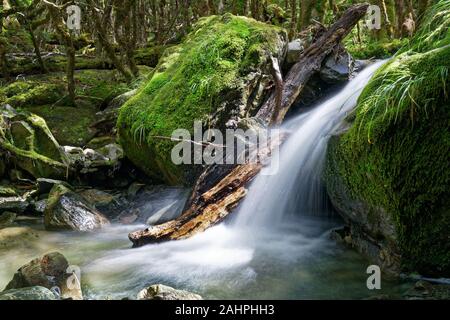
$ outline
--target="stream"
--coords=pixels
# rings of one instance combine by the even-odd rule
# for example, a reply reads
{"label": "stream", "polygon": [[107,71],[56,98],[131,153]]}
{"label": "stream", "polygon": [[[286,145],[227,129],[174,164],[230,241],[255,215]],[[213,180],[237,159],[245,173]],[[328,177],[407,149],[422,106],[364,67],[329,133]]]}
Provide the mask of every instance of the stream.
{"label": "stream", "polygon": [[[81,281],[85,299],[111,299],[134,298],[138,291],[151,284],[160,283],[198,293],[207,299],[360,299],[386,294],[393,296],[400,295],[405,284],[383,278],[381,290],[371,291],[366,288],[366,269],[370,264],[364,257],[329,238],[331,230],[342,225],[341,219],[332,211],[320,179],[327,141],[330,135],[354,106],[361,91],[375,71],[384,62],[376,62],[361,72],[342,89],[327,100],[287,121],[281,128],[290,132],[290,136],[281,149],[278,166],[280,170],[275,175],[260,175],[250,185],[248,195],[227,221],[190,239],[149,245],[139,248],[132,248],[127,236],[129,232],[144,228],[142,224],[126,225],[114,224],[94,233],[54,232],[44,231],[41,219],[24,219],[20,223],[33,229],[40,236],[22,248],[0,248],[0,289],[6,285],[20,266],[47,252],[58,251],[65,255],[71,264],[81,267]],[[170,193],[165,192],[161,197],[171,197]]]}

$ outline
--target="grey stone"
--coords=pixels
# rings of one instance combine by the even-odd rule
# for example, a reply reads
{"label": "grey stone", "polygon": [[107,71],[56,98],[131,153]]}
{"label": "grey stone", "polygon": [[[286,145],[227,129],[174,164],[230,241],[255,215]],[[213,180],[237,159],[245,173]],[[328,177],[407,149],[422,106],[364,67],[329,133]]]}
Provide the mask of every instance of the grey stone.
{"label": "grey stone", "polygon": [[160,284],[155,284],[157,285],[152,285],[147,288],[140,291],[137,296],[137,300],[204,300],[200,295],[187,291],[183,290],[178,290],[171,287]]}
{"label": "grey stone", "polygon": [[53,292],[46,288],[41,286],[34,286],[32,287],[6,290],[0,293],[0,300],[57,300],[57,298]]}
{"label": "grey stone", "polygon": [[300,39],[296,39],[290,42],[289,42],[287,51],[286,62],[289,64],[293,64],[297,62],[299,60],[300,56],[304,50],[304,42]]}
{"label": "grey stone", "polygon": [[51,191],[47,202],[47,206],[44,213],[44,221],[46,229],[53,230],[73,230],[85,232],[100,228],[109,224],[109,220],[80,195],[62,185],[56,185]]}
{"label": "grey stone", "polygon": [[[58,291],[63,299],[70,299],[79,300],[83,299],[79,280],[75,274],[71,272],[67,259],[61,254],[57,252],[54,252],[35,259],[24,265],[14,274],[13,278],[6,287],[5,290],[16,289],[38,286],[44,287],[48,289],[58,288]],[[73,277],[76,277],[75,282]]]}

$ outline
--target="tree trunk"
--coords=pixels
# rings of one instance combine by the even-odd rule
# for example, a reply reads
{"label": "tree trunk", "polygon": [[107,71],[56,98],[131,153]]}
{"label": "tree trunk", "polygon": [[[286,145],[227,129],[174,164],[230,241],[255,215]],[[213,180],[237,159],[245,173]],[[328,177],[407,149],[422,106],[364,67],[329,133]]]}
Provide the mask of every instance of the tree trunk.
{"label": "tree trunk", "polygon": [[[208,167],[198,179],[191,196],[181,216],[171,221],[139,231],[130,233],[129,238],[134,246],[141,246],[149,243],[188,238],[223,220],[247,193],[246,186],[259,172],[275,147],[282,143],[283,136],[270,141],[268,146],[258,153],[259,162],[236,165],[215,165]],[[288,109],[299,95],[310,77],[319,70],[322,62],[339,45],[341,40],[350,32],[359,19],[363,17],[367,9],[367,5],[356,5],[347,10],[339,20],[325,33],[306,50],[300,59],[287,74],[283,87],[281,102],[277,104],[279,93],[273,92],[270,98],[260,110],[257,115],[260,120],[276,124],[281,122]]]}
{"label": "tree trunk", "polygon": [[300,30],[302,30],[306,28],[310,23],[311,15],[313,6],[312,5],[312,1],[310,0],[301,0],[300,3],[300,22],[299,26]]}
{"label": "tree trunk", "polygon": [[47,72],[47,69],[42,59],[42,58],[38,42],[35,35],[33,30],[31,26],[29,24],[27,28],[35,51],[36,58],[40,67],[42,72],[45,73]]}
{"label": "tree trunk", "polygon": [[295,36],[297,29],[297,1],[295,0],[290,0],[291,14],[291,20],[290,31],[289,36],[291,40],[295,38]]}

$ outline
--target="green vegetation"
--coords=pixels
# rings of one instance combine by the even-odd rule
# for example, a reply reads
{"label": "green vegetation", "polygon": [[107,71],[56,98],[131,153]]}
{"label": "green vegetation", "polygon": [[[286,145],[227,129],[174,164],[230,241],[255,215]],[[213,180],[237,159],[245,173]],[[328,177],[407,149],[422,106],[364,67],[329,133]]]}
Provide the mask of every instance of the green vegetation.
{"label": "green vegetation", "polygon": [[97,133],[89,127],[97,120],[96,114],[100,108],[105,106],[115,97],[130,90],[140,82],[151,69],[142,65],[140,68],[142,76],[133,83],[129,84],[114,70],[80,70],[75,73],[75,78],[78,85],[76,89],[78,108],[67,106],[68,100],[64,83],[61,81],[62,73],[51,73],[44,75],[33,75],[10,83],[0,88],[0,104],[9,104],[15,108],[20,108],[31,112],[44,118],[52,133],[61,145],[84,146]]}
{"label": "green vegetation", "polygon": [[423,21],[422,27],[408,45],[404,47],[398,55],[378,71],[361,95],[351,129],[342,137],[330,156],[338,165],[338,173],[354,198],[362,200],[372,207],[370,219],[376,220],[382,218],[374,215],[380,207],[390,214],[395,224],[404,269],[429,274],[450,275],[450,242],[448,238],[448,231],[450,227],[450,198],[448,186],[450,185],[450,170],[448,158],[450,147],[449,119],[450,115],[449,90],[450,86],[450,33],[449,29],[450,17],[449,0],[441,0],[429,10]]}
{"label": "green vegetation", "polygon": [[[207,128],[211,115],[215,113],[220,105],[230,99],[245,99],[243,95],[245,77],[250,71],[264,68],[268,58],[268,51],[276,56],[285,34],[283,30],[245,17],[238,17],[226,14],[222,17],[214,16],[200,20],[193,31],[186,39],[182,45],[168,49],[162,58],[150,81],[143,86],[137,95],[130,100],[121,108],[118,122],[119,134],[127,156],[148,174],[156,178],[162,178],[171,183],[178,183],[185,180],[184,168],[174,165],[170,158],[173,142],[156,138],[154,136],[170,136],[175,129],[184,128],[192,131],[195,120],[201,120]],[[225,124],[219,122],[219,128]]]}

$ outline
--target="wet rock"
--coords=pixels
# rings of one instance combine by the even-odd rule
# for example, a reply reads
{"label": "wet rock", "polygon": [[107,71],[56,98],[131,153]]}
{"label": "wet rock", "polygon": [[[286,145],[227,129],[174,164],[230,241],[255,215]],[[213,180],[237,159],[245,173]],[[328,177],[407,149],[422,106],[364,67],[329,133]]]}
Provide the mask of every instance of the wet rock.
{"label": "wet rock", "polygon": [[44,119],[34,114],[23,111],[19,112],[8,106],[4,106],[0,108],[0,127],[4,128],[0,133],[0,147],[11,155],[10,161],[17,167],[25,171],[36,178],[43,177],[48,177],[52,178],[63,177],[66,175],[68,162],[58,143],[50,131]]}
{"label": "wet rock", "polygon": [[50,179],[44,178],[39,178],[35,180],[38,187],[38,193],[41,194],[45,194],[49,193],[52,188],[56,185],[65,185],[66,187],[70,187],[69,186],[66,182],[59,180]]}
{"label": "wet rock", "polygon": [[135,222],[139,218],[140,214],[141,214],[139,209],[133,209],[131,210],[122,212],[117,218],[120,223],[125,224],[131,224]]}
{"label": "wet rock", "polygon": [[127,197],[131,198],[136,196],[137,194],[142,188],[142,187],[146,185],[140,183],[135,182],[131,184],[127,190]]}
{"label": "wet rock", "polygon": [[41,286],[34,286],[32,287],[6,290],[0,293],[0,300],[57,300],[56,296],[53,292],[46,288]]}
{"label": "wet rock", "polygon": [[5,211],[7,210],[16,212],[20,213],[25,211],[29,204],[25,196],[11,196],[9,197],[0,197],[0,211]]}
{"label": "wet rock", "polygon": [[91,231],[100,228],[110,223],[108,220],[103,214],[98,211],[81,196],[66,187],[62,185],[55,185],[51,191],[47,202],[47,206],[44,213],[44,221],[46,229],[51,230],[64,230]]}
{"label": "wet rock", "polygon": [[15,222],[17,216],[16,213],[6,211],[0,214],[0,228],[4,228],[9,226]]}
{"label": "wet rock", "polygon": [[354,61],[350,54],[344,50],[340,50],[338,54],[336,55],[333,54],[326,59],[320,71],[320,78],[327,83],[332,84],[343,82],[349,80],[354,71]]}
{"label": "wet rock", "polygon": [[287,52],[286,61],[288,64],[292,64],[296,63],[299,59],[304,50],[304,42],[300,39],[296,39],[290,42],[289,41]]}
{"label": "wet rock", "polygon": [[137,298],[139,300],[204,300],[201,296],[197,294],[183,290],[178,290],[171,287],[160,284],[156,284],[144,289],[138,293]]}
{"label": "wet rock", "polygon": [[160,209],[155,212],[147,219],[146,223],[149,225],[156,225],[170,220],[176,217],[176,216],[179,211],[177,204],[178,204],[178,201],[173,201],[173,202]]}
{"label": "wet rock", "polygon": [[374,61],[372,60],[355,60],[354,65],[354,70],[355,72],[359,72],[361,71],[370,65],[374,63]]}
{"label": "wet rock", "polygon": [[42,215],[44,214],[47,203],[46,199],[42,199],[44,200],[32,201],[31,204],[31,209],[35,214]]}
{"label": "wet rock", "polygon": [[14,274],[13,278],[6,287],[5,290],[25,288],[27,287],[40,286],[50,289],[56,289],[60,294],[61,298],[66,299],[82,300],[83,299],[79,280],[76,274],[72,272],[67,259],[61,254],[57,252],[53,252],[31,261],[27,264],[23,266]]}
{"label": "wet rock", "polygon": [[68,146],[63,147],[68,156],[70,164],[81,173],[84,174],[96,172],[104,168],[115,168],[120,165],[120,161],[124,155],[122,147],[115,143],[111,143],[104,146],[97,150],[94,150],[89,148],[85,149]]}
{"label": "wet rock", "polygon": [[114,196],[106,192],[100,190],[94,189],[88,189],[80,192],[79,194],[83,197],[91,204],[96,208],[99,209],[107,207],[115,200]]}

